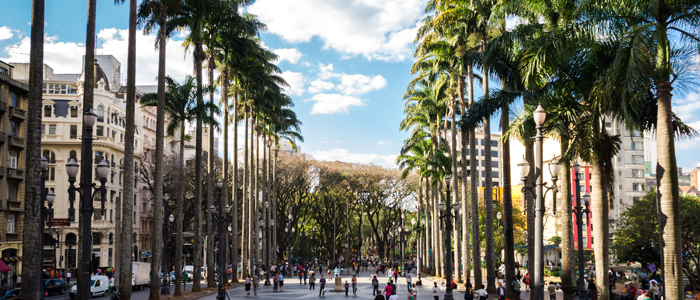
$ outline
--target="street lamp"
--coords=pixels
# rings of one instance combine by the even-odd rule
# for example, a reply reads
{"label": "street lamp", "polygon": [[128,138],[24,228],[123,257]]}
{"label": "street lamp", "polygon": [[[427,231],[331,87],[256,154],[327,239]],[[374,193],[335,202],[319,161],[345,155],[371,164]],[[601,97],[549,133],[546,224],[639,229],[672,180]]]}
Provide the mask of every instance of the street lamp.
{"label": "street lamp", "polygon": [[553,191],[553,197],[555,200],[558,190],[556,184],[561,166],[557,160],[553,159],[549,164],[549,169],[552,179],[552,185],[550,186],[543,182],[542,172],[543,168],[543,137],[542,130],[544,122],[546,118],[546,113],[540,104],[533,114],[533,118],[536,124],[537,134],[535,137],[536,142],[535,157],[535,182],[528,185],[527,178],[530,170],[530,166],[528,162],[524,160],[518,166],[520,169],[523,185],[522,189],[523,195],[527,190],[535,196],[535,212],[534,241],[535,239],[534,250],[535,257],[534,266],[534,275],[532,279],[534,299],[543,299],[544,295],[544,287],[543,240],[543,222],[545,189]]}
{"label": "street lamp", "polygon": [[[502,236],[502,249],[504,249],[504,244],[505,240],[504,233],[504,225],[501,221],[503,216],[501,212],[499,211],[498,210],[497,217],[497,229],[499,229],[500,228]],[[499,254],[499,261],[500,259],[501,263],[504,263],[502,258],[501,257],[500,252]],[[505,276],[504,279],[505,281]]]}
{"label": "street lamp", "polygon": [[445,235],[445,252],[446,279],[447,285],[444,300],[453,300],[452,287],[452,254],[451,247],[452,223],[452,219],[457,216],[459,205],[458,203],[451,203],[450,194],[450,188],[451,178],[448,174],[445,178],[446,188],[446,203],[441,202],[437,205],[440,211],[440,218],[444,221],[446,230]]}
{"label": "street lamp", "polygon": [[287,235],[287,247],[288,263],[291,263],[292,256],[291,253],[291,234],[292,230],[291,225],[292,216],[291,212],[288,216],[288,221],[286,229],[285,227],[285,232]]}
{"label": "street lamp", "polygon": [[[92,238],[92,215],[94,211],[93,200],[99,192],[101,205],[100,213],[104,216],[105,212],[106,192],[106,181],[111,169],[103,159],[97,166],[97,174],[102,186],[98,187],[92,181],[93,176],[92,172],[93,164],[91,163],[93,152],[92,144],[94,139],[92,136],[93,127],[97,119],[97,115],[93,112],[92,108],[88,108],[83,115],[84,134],[81,139],[83,152],[82,154],[83,162],[81,171],[83,176],[78,189],[74,186],[79,167],[75,160],[71,159],[66,165],[66,171],[69,178],[69,200],[70,204],[69,215],[74,216],[75,191],[79,193],[82,200],[81,208],[82,214],[82,232],[80,238],[84,241],[90,241]],[[91,298],[90,285],[90,273],[91,255],[82,255],[80,265],[79,288],[79,293],[81,300],[85,300]],[[83,242],[81,249],[82,253],[91,253],[92,247],[91,242]]]}
{"label": "street lamp", "polygon": [[212,214],[213,223],[217,223],[218,239],[218,253],[217,257],[218,263],[218,287],[217,300],[225,300],[224,277],[223,254],[224,244],[223,233],[224,223],[228,223],[228,215],[231,207],[227,204],[224,208],[222,198],[221,199],[223,183],[220,178],[216,183],[216,186],[218,190],[218,211],[213,204],[209,208],[210,210],[218,212],[216,215]]}
{"label": "street lamp", "polygon": [[[265,207],[266,225],[264,226],[265,236],[265,250],[266,248],[265,255],[266,255],[265,260],[265,267],[269,270],[270,263],[269,259],[270,245],[270,236],[271,226],[274,226],[274,219],[267,218],[268,211],[269,205],[268,201],[265,201],[264,206]],[[264,286],[270,286],[271,284],[269,278],[269,272],[265,270],[265,281]]]}
{"label": "street lamp", "polygon": [[405,222],[405,215],[402,214],[401,217],[400,239],[401,247],[401,257],[400,270],[402,270],[404,278],[406,276],[405,265],[406,267],[405,259],[404,238],[405,230],[404,232]]}
{"label": "street lamp", "polygon": [[[169,273],[170,268],[169,265],[169,248],[168,244],[169,230],[171,223],[174,221],[174,217],[171,213],[169,217],[169,222],[163,222],[163,241],[164,245],[163,254],[163,276],[161,290],[161,295],[170,295],[170,286],[168,282],[169,278],[170,278]],[[164,206],[164,216],[168,215],[168,206],[169,196],[166,192],[163,196]]]}
{"label": "street lamp", "polygon": [[[580,194],[580,175],[579,177],[580,166],[580,162],[575,162],[573,166],[575,174],[576,206],[572,209],[576,216],[578,231],[577,241],[578,245],[578,257],[579,279],[578,288],[579,286],[579,295],[584,295],[585,293],[583,281],[584,279],[584,261],[583,238],[583,214],[590,214],[589,205],[591,197],[587,192],[582,196]],[[583,200],[583,203],[580,201]]]}
{"label": "street lamp", "polygon": [[[414,229],[417,235],[416,242],[417,246],[416,247],[416,260],[417,276],[418,278],[416,284],[418,286],[422,285],[420,269],[421,256],[421,234],[422,228],[420,224],[420,211],[419,209],[417,214],[418,216],[417,218],[412,220],[413,229]],[[420,203],[418,203],[418,207],[420,207]],[[417,223],[416,219],[418,219]]]}

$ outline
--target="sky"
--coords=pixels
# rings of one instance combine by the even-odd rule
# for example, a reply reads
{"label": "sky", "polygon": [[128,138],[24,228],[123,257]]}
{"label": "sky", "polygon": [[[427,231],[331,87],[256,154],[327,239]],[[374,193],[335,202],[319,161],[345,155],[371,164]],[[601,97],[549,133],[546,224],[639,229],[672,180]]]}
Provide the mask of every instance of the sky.
{"label": "sky", "polygon": [[[421,19],[425,16],[423,9],[426,0],[298,0],[258,0],[245,9],[267,24],[267,30],[260,35],[263,45],[279,56],[278,66],[283,70],[282,75],[291,86],[285,91],[294,99],[296,112],[302,123],[303,143],[298,143],[302,151],[322,160],[335,160],[395,167],[395,161],[403,141],[409,134],[398,129],[403,115],[403,95],[412,76],[410,70],[413,63],[414,38]],[[45,63],[52,67],[55,73],[80,73],[84,51],[87,1],[83,0],[46,1],[46,26]],[[0,60],[8,62],[28,62],[31,13],[31,1],[11,1],[3,5],[4,13],[0,23]],[[112,0],[100,0],[97,7],[97,54],[110,54],[115,56],[126,70],[128,14],[128,5],[114,5]],[[155,84],[157,72],[157,53],[155,49],[155,36],[139,31],[137,39],[137,85]],[[186,33],[179,33],[167,42],[167,74],[179,81],[192,74],[192,57],[181,44]],[[700,93],[692,92],[674,96],[674,110],[685,122],[700,130]],[[686,168],[698,166],[700,159],[693,151],[700,148],[700,138],[677,141],[678,166]],[[494,119],[492,131],[498,132],[497,123]],[[474,89],[480,97],[480,87]]]}

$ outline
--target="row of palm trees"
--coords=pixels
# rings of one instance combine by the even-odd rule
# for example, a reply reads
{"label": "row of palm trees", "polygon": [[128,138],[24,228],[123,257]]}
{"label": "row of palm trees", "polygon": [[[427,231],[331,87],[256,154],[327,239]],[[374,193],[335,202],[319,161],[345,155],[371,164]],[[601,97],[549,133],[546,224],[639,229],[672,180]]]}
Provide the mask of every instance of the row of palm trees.
{"label": "row of palm trees", "polygon": [[[656,137],[658,161],[656,166],[660,229],[663,252],[663,277],[667,298],[682,298],[682,285],[678,190],[674,138],[695,135],[671,110],[671,89],[686,90],[694,74],[688,72],[700,45],[700,9],[694,1],[566,0],[429,0],[425,9],[427,14],[416,38],[415,62],[412,71],[416,76],[405,94],[405,117],[399,128],[411,131],[398,160],[401,167],[421,175],[420,212],[426,219],[423,254],[435,268],[428,271],[443,277],[446,270],[441,255],[429,256],[430,248],[436,253],[445,253],[435,205],[441,201],[444,177],[453,174],[454,200],[460,203],[464,216],[454,235],[455,278],[458,282],[474,275],[475,287],[481,284],[481,235],[485,236],[485,254],[487,290],[495,291],[492,193],[484,193],[484,211],[478,211],[476,154],[475,128],[482,130],[487,150],[490,144],[490,120],[500,113],[504,228],[506,280],[512,283],[515,269],[509,144],[512,138],[525,144],[526,158],[531,167],[529,182],[535,179],[533,139],[536,128],[531,114],[539,104],[548,112],[543,133],[561,144],[561,199],[571,199],[571,165],[579,159],[592,165],[592,222],[596,241],[594,248],[598,282],[603,299],[608,299],[608,236],[609,226],[608,211],[614,197],[614,179],[613,160],[621,146],[621,137],[605,131],[605,120],[619,122],[631,131],[636,130]],[[572,299],[576,293],[571,205],[560,205],[558,215],[562,230],[562,285],[566,299]],[[534,198],[524,194],[527,217],[528,245],[534,244]],[[486,171],[483,180],[487,191],[491,189],[491,172]],[[482,84],[483,96],[475,100],[474,83]],[[520,19],[520,23],[510,30],[506,28],[506,19]],[[486,221],[481,234],[477,215],[484,213]],[[485,151],[485,168],[491,167],[490,151]],[[489,80],[500,82],[500,88],[490,89]],[[471,219],[471,246],[468,240],[470,234],[467,219]],[[535,261],[533,251],[528,251],[529,262]],[[508,298],[514,297],[513,290],[508,288]],[[462,142],[458,151],[457,134]]]}
{"label": "row of palm trees", "polygon": [[[238,174],[238,123],[243,122],[245,127],[243,183],[234,175],[233,186],[224,188],[224,195],[230,195],[232,235],[230,243],[234,249],[230,255],[234,270],[238,260],[238,215],[240,202],[242,221],[241,237],[243,270],[250,273],[261,254],[253,238],[258,236],[261,197],[270,202],[271,212],[276,215],[274,189],[275,172],[280,140],[288,140],[293,146],[300,139],[300,123],[292,109],[294,101],[282,91],[288,84],[279,76],[280,70],[274,63],[278,56],[261,46],[258,33],[266,27],[254,16],[243,12],[242,7],[253,2],[248,0],[146,0],[139,2],[130,0],[126,111],[128,123],[134,123],[135,104],[136,30],[140,27],[147,33],[157,32],[156,47],[159,52],[158,85],[157,93],[143,96],[141,105],[157,107],[154,208],[153,249],[163,249],[162,231],[163,217],[163,176],[165,121],[167,113],[167,134],[171,136],[179,133],[180,153],[184,155],[185,124],[196,123],[195,162],[195,202],[202,205],[203,128],[209,126],[210,149],[214,148],[214,129],[224,130],[224,159],[223,182],[229,182],[228,139],[231,124],[234,136],[233,155],[234,174]],[[29,115],[28,128],[40,127],[41,122],[41,67],[43,63],[44,0],[33,0],[32,22]],[[118,239],[129,240],[133,229],[131,200],[122,202],[122,224],[117,225],[117,245],[121,245],[115,263],[117,270],[116,279],[122,299],[131,299],[131,251],[129,243],[120,243]],[[190,76],[180,83],[166,76],[166,42],[175,31],[189,32],[185,42],[186,49],[193,48],[195,77]],[[27,168],[27,206],[30,210],[25,219],[25,241],[32,241],[31,235],[38,234],[41,223],[40,216],[31,212],[41,207],[40,191],[35,190],[39,177],[38,163],[40,152],[28,151],[27,166],[37,165],[35,169]],[[23,299],[40,299],[41,257],[38,244],[28,242],[23,244],[25,256]],[[94,55],[96,0],[88,0],[88,16],[85,60],[91,61]],[[176,200],[176,257],[182,257],[184,189],[181,183]],[[214,236],[211,215],[214,211],[208,210],[205,222],[201,205],[195,205],[194,233],[196,237],[203,236],[202,226],[209,228],[208,236]],[[126,183],[133,175],[133,127],[128,126],[125,138],[125,163]],[[92,107],[92,64],[86,64],[86,78],[84,104],[86,110]],[[176,284],[175,296],[181,296],[182,268],[179,259],[175,259]],[[207,209],[213,204],[213,173],[208,171]],[[29,130],[28,145],[40,145],[39,130]],[[151,281],[150,299],[159,299],[159,280]],[[195,238],[193,257],[202,257],[202,239]],[[161,251],[153,251],[152,266],[162,266]],[[199,273],[195,271],[193,291],[201,291]],[[214,103],[214,90],[220,87],[221,95],[219,103]],[[124,195],[133,195],[133,185],[124,185]],[[202,71],[208,69],[209,85],[203,84]],[[209,272],[208,286],[215,287],[214,272]],[[214,257],[213,237],[208,245],[209,257]],[[159,268],[151,268],[151,278],[159,278]],[[216,269],[213,259],[207,261],[209,271]],[[184,170],[184,156],[178,158],[180,170]],[[194,259],[194,270],[201,268],[201,261]],[[223,125],[217,122],[216,114],[223,114]],[[210,100],[205,103],[204,96],[208,91]],[[208,166],[214,166],[212,152]],[[116,0],[114,4],[123,4],[126,0]],[[244,190],[240,200],[238,189]]]}

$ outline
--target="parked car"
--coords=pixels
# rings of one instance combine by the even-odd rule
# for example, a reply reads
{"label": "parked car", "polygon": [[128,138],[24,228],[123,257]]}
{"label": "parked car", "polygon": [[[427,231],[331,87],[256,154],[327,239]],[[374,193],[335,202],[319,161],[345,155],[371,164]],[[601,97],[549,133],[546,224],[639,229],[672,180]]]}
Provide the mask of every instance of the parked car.
{"label": "parked car", "polygon": [[[91,285],[90,289],[92,297],[101,296],[105,296],[108,294],[109,284],[109,280],[107,276],[99,275],[91,275]],[[72,286],[69,293],[70,298],[73,299],[76,297],[77,291],[77,284]]]}
{"label": "parked car", "polygon": [[20,299],[20,295],[21,289],[19,288],[15,288],[17,289],[11,289],[6,291],[2,297],[0,297],[0,300],[13,300]]}
{"label": "parked car", "polygon": [[172,271],[170,273],[170,279],[171,279],[170,281],[174,283],[176,279],[175,280],[176,276],[175,278],[175,273],[176,272]]}
{"label": "parked car", "polygon": [[62,279],[49,279],[51,280],[46,280],[43,282],[44,286],[44,290],[49,294],[64,294],[67,289],[66,285]]}

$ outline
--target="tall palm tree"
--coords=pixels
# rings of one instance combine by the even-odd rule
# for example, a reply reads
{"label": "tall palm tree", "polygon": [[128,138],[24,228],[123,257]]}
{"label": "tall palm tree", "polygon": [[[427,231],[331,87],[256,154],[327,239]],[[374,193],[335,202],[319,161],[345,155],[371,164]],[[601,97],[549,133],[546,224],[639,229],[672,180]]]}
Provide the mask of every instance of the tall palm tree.
{"label": "tall palm tree", "polygon": [[42,275],[43,253],[41,239],[43,239],[43,222],[41,214],[43,207],[40,185],[41,170],[39,170],[41,155],[41,138],[40,129],[42,117],[43,60],[45,0],[32,0],[32,14],[30,44],[30,65],[27,131],[26,143],[27,147],[25,163],[27,170],[25,178],[25,201],[23,241],[22,246],[24,265],[21,275],[24,279],[24,287],[21,292],[21,299],[41,299],[43,295]]}
{"label": "tall palm tree", "polygon": [[[164,150],[165,124],[165,117],[166,45],[168,35],[166,26],[167,16],[179,8],[179,3],[174,0],[149,0],[141,2],[137,15],[137,22],[144,30],[144,32],[149,33],[153,31],[157,24],[158,28],[157,47],[159,51],[159,58],[156,107],[156,153],[154,178],[154,212],[155,224],[159,224],[164,221],[164,217],[161,213],[159,219],[157,216],[162,209],[163,197],[163,172]],[[152,249],[158,249],[167,242],[159,240],[162,235],[162,226],[153,226],[153,242]],[[175,296],[181,296],[180,285],[181,280],[176,280]],[[176,278],[181,278],[181,268],[175,267]],[[181,257],[182,247],[176,247],[176,257]],[[158,290],[156,283],[152,283],[151,291]],[[177,222],[181,223],[183,219],[179,218]],[[179,263],[179,258],[174,260]],[[168,262],[163,262],[166,267]],[[164,268],[168,274],[167,268]],[[179,233],[180,238],[183,236]],[[117,284],[120,282],[115,280]]]}
{"label": "tall palm tree", "polygon": [[[696,49],[700,44],[700,14],[697,3],[693,1],[661,1],[653,0],[637,1],[619,0],[608,3],[603,1],[588,1],[586,7],[607,34],[618,29],[605,24],[618,23],[623,26],[619,36],[624,51],[618,52],[614,64],[613,80],[617,83],[624,83],[619,87],[624,90],[622,101],[632,101],[645,98],[648,91],[654,91],[656,98],[656,123],[657,163],[656,167],[659,210],[658,216],[660,229],[663,262],[664,294],[671,298],[682,298],[683,294],[678,181],[674,136],[674,117],[672,111],[672,98],[673,82],[683,68],[674,63],[674,56],[686,47]],[[615,88],[612,82],[606,85],[610,89]]]}

